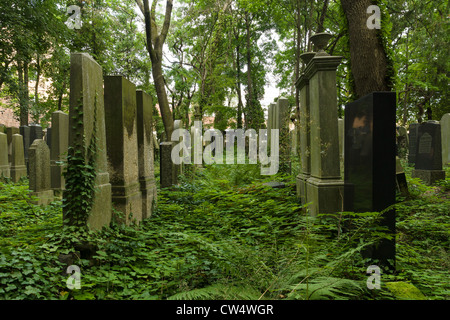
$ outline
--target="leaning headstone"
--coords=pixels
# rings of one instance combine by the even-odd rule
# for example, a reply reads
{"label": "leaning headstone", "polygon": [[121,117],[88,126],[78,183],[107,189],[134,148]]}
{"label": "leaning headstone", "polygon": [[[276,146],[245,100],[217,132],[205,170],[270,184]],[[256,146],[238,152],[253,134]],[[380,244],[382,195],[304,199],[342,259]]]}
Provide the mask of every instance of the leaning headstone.
{"label": "leaning headstone", "polygon": [[412,165],[414,165],[416,157],[417,137],[418,133],[419,123],[412,123],[414,124],[410,124],[409,128],[408,141],[409,146],[408,151],[408,163]]}
{"label": "leaning headstone", "polygon": [[160,187],[163,188],[170,187],[177,183],[177,179],[176,179],[174,167],[171,156],[172,150],[176,142],[168,141],[160,143]]}
{"label": "leaning headstone", "polygon": [[69,115],[61,111],[56,111],[52,113],[52,126],[51,131],[47,131],[47,134],[51,133],[53,135],[51,139],[50,154],[51,182],[51,187],[54,191],[55,195],[59,195],[65,188],[65,180],[63,173],[65,167],[67,163],[67,159],[69,127]]}
{"label": "leaning headstone", "polygon": [[441,129],[442,154],[442,164],[443,166],[448,165],[450,164],[450,113],[445,113],[447,114],[444,114],[440,121]]}
{"label": "leaning headstone", "polygon": [[10,175],[10,169],[8,159],[8,152],[7,135],[4,133],[0,132],[0,178],[4,177],[9,179]]}
{"label": "leaning headstone", "polygon": [[430,120],[419,125],[417,138],[416,149],[415,168],[412,173],[412,178],[419,178],[428,185],[432,185],[437,181],[445,178],[445,172],[442,167],[442,155],[441,132],[441,128],[438,121]]}
{"label": "leaning headstone", "polygon": [[139,222],[142,220],[142,194],[140,188],[139,175],[138,152],[137,114],[136,95],[136,89],[135,85],[125,78],[121,76],[105,76],[104,81],[105,105],[105,119],[108,163],[108,170],[110,177],[110,181],[112,188],[112,199],[113,207],[125,215],[122,221],[129,225],[133,220]]}
{"label": "leaning headstone", "polygon": [[12,181],[15,183],[19,182],[20,179],[27,176],[27,169],[25,163],[23,143],[23,137],[19,134],[13,134],[11,144],[11,162],[10,173]]}
{"label": "leaning headstone", "polygon": [[[396,102],[395,92],[374,92],[346,105],[345,110],[345,183],[344,210],[355,212],[381,212],[395,203],[396,189]],[[388,261],[395,259],[395,240],[384,240],[376,247],[371,248],[365,254],[372,259],[380,259],[380,264],[390,267],[396,266]],[[388,229],[390,234],[395,234],[395,208],[384,211],[380,224]]]}
{"label": "leaning headstone", "polygon": [[[84,53],[72,53],[71,58],[70,82],[69,123],[69,139],[70,155],[73,155],[76,151],[84,153],[86,165],[90,163],[90,157],[95,156],[95,191],[94,198],[90,200],[91,205],[86,222],[87,226],[92,230],[97,230],[109,225],[111,220],[111,186],[107,169],[104,107],[103,84],[103,79],[102,68],[96,63],[92,57]],[[63,195],[66,202],[76,201],[78,197],[85,196],[82,194],[70,194],[66,191]],[[77,223],[76,217],[70,216],[70,212],[64,211],[64,216],[69,225]],[[70,190],[76,188],[66,182],[66,190]],[[96,141],[96,146],[95,151],[88,147]],[[68,166],[72,165],[68,161]]]}
{"label": "leaning headstone", "polygon": [[140,188],[142,195],[142,218],[145,219],[150,218],[157,200],[157,191],[154,173],[154,152],[153,141],[152,114],[152,97],[141,90],[136,90],[137,114],[137,125],[138,147],[139,176]]}
{"label": "leaning headstone", "polygon": [[29,189],[32,191],[30,195],[37,197],[35,204],[42,205],[46,205],[53,201],[54,197],[53,189],[51,189],[50,164],[50,151],[46,142],[41,139],[35,139],[29,149]]}
{"label": "leaning headstone", "polygon": [[407,197],[409,196],[409,192],[405,173],[401,163],[400,159],[397,155],[396,160],[396,178],[397,190],[402,196]]}

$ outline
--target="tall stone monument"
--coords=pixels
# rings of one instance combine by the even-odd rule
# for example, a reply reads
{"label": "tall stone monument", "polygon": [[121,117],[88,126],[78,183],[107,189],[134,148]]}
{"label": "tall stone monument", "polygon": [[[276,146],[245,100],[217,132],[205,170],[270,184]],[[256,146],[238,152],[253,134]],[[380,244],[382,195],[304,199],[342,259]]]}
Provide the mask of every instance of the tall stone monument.
{"label": "tall stone monument", "polygon": [[153,105],[152,104],[152,97],[141,90],[136,91],[137,113],[137,125],[138,147],[139,176],[140,188],[142,195],[142,218],[145,219],[150,217],[153,211],[154,206],[157,201],[157,192],[154,173],[154,150],[153,141],[152,114]]}
{"label": "tall stone monument", "polygon": [[332,35],[320,33],[310,37],[314,44],[319,50],[306,67],[305,75],[309,82],[310,132],[311,151],[310,155],[311,171],[310,176],[306,181],[306,201],[311,203],[310,213],[313,217],[320,213],[333,213],[342,211],[344,184],[340,172],[338,128],[338,116],[336,84],[336,70],[343,57],[329,55],[322,50]]}
{"label": "tall stone monument", "polygon": [[[346,105],[345,110],[345,193],[344,210],[354,212],[382,212],[395,203],[396,189],[396,101],[395,92],[374,92]],[[379,259],[381,264],[391,267],[395,266],[389,260],[395,260],[395,240],[384,240],[376,247],[370,248],[365,254],[370,258]],[[381,225],[387,227],[390,233],[395,234],[395,209],[390,209],[383,213]]]}
{"label": "tall stone monument", "polygon": [[[85,162],[88,162],[89,151],[89,147],[95,137],[96,143],[96,165],[95,194],[90,211],[88,212],[87,225],[92,230],[100,229],[104,226],[109,226],[111,219],[111,186],[107,169],[107,163],[106,142],[102,68],[97,63],[91,56],[85,53],[71,53],[70,81],[69,127],[69,147],[79,150],[85,154]],[[74,217],[68,216],[65,210],[64,215],[70,225],[74,222]],[[66,182],[66,190],[68,189],[67,180]],[[96,136],[93,137],[94,132]]]}
{"label": "tall stone monument", "polygon": [[121,76],[108,76],[104,77],[105,107],[106,135],[108,160],[108,171],[110,175],[110,181],[112,188],[112,200],[114,208],[119,211],[123,212],[125,221],[121,221],[129,224],[134,220],[138,222],[142,220],[143,216],[142,211],[142,194],[140,189],[139,174],[138,151],[137,113],[136,98],[136,89],[135,85],[125,78]]}

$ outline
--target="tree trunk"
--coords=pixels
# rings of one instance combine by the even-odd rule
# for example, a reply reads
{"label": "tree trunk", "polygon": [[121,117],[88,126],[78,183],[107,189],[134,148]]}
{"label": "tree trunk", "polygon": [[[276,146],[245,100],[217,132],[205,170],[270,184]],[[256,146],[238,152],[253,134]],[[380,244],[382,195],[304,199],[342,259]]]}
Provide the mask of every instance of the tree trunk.
{"label": "tree trunk", "polygon": [[[237,115],[237,129],[242,128],[242,114],[243,104],[242,99],[241,84],[240,75],[241,71],[240,68],[240,47],[239,42],[236,47],[236,71],[237,91],[238,98]],[[237,38],[238,41],[238,35],[236,38]]]}
{"label": "tree trunk", "polygon": [[247,116],[248,124],[246,121],[245,128],[252,128],[253,123],[253,119],[252,114],[254,101],[253,92],[252,69],[251,45],[251,30],[249,13],[247,11],[245,14],[246,31],[247,49],[246,57],[247,61],[247,92],[248,90],[247,97]]}
{"label": "tree trunk", "polygon": [[380,30],[367,28],[367,21],[370,16],[367,12],[367,8],[372,4],[372,0],[341,0],[342,7],[348,22],[351,70],[354,81],[354,88],[355,98],[359,98],[374,91],[390,91],[392,84],[388,76],[388,59],[382,42],[379,36]]}

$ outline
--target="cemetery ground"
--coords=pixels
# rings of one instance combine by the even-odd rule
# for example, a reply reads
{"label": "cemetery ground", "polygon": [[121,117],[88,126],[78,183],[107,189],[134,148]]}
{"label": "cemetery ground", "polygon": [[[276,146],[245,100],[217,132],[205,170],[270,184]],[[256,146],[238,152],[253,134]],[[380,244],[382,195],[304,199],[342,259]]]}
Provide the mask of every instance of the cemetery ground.
{"label": "cemetery ground", "polygon": [[[412,299],[448,300],[450,296],[450,285],[448,281],[450,237],[449,209],[450,197],[450,169],[446,166],[446,180],[430,188],[411,176],[412,168],[405,165],[410,197],[397,197],[396,272],[391,274],[382,270],[380,289],[367,289],[367,263],[361,254],[365,248],[387,235],[375,225],[380,213],[342,213],[311,218],[300,206],[295,194],[295,171],[290,175],[260,176],[260,167],[256,165],[212,165],[185,171],[178,186],[158,191],[157,208],[151,217],[138,225],[115,224],[96,233],[76,230],[70,227],[63,227],[61,201],[56,201],[46,207],[31,204],[27,180],[16,183],[0,182],[0,299],[74,299],[78,300],[137,299],[343,299],[359,300]],[[80,289],[69,289],[66,284],[69,276],[66,272],[68,264],[80,267]],[[81,243],[94,243],[95,251],[89,255],[75,246]],[[285,188],[271,188],[263,183],[275,180],[285,182]],[[159,166],[155,165],[157,181]]]}

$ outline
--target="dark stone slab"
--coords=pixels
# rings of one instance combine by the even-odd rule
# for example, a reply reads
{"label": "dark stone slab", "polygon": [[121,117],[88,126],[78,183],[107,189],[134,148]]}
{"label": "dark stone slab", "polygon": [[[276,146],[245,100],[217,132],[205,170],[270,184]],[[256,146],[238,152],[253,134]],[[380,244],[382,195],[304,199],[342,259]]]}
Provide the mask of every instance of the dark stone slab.
{"label": "dark stone slab", "polygon": [[418,128],[420,124],[416,123],[412,124],[410,124],[409,129],[409,145],[408,162],[409,164],[413,164],[415,163],[417,143]]}
{"label": "dark stone slab", "polygon": [[435,121],[428,121],[421,124],[418,128],[418,132],[416,146],[416,150],[415,169],[428,170],[442,170],[442,156],[441,133],[441,128],[439,122]]}
{"label": "dark stone slab", "polygon": [[[381,212],[395,203],[396,187],[396,105],[395,92],[373,92],[346,106],[345,111],[345,177],[344,210],[356,212]],[[375,247],[371,248],[364,254],[372,259],[378,259],[380,264],[387,266],[393,269],[395,265],[395,240],[384,240]],[[388,228],[390,233],[395,233],[395,210],[391,209],[383,212],[383,218],[380,224]]]}

